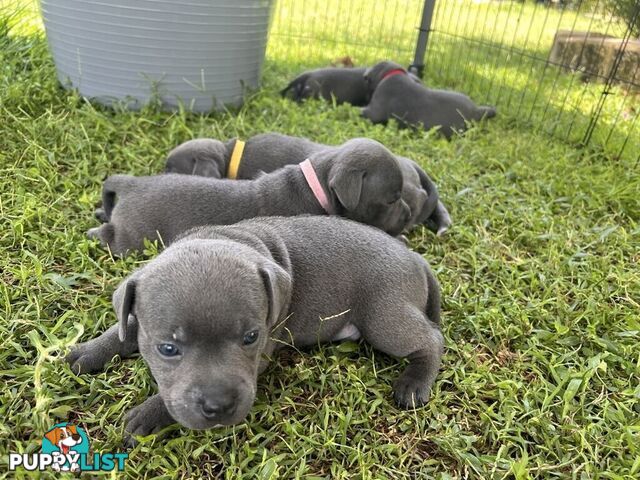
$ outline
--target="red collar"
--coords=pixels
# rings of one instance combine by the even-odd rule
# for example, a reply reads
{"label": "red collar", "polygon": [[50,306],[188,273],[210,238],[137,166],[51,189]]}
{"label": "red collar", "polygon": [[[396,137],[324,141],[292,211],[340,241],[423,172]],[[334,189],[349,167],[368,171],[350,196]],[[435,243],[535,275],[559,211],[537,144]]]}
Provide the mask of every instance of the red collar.
{"label": "red collar", "polygon": [[397,69],[393,69],[389,71],[388,71],[382,76],[381,81],[389,77],[402,74],[402,75],[406,75],[406,71],[404,69],[398,68]]}

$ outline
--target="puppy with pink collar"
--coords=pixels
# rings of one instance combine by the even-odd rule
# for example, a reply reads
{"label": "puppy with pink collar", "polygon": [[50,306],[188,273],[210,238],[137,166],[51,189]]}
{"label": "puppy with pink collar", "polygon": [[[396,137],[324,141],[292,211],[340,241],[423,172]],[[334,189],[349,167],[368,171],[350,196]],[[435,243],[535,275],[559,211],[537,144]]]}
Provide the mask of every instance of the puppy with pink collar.
{"label": "puppy with pink collar", "polygon": [[114,253],[120,255],[128,251],[142,249],[145,240],[159,240],[167,246],[179,235],[190,228],[206,225],[224,225],[259,216],[292,216],[304,214],[326,214],[337,215],[374,226],[394,236],[399,235],[407,226],[411,218],[411,209],[402,198],[403,174],[397,158],[378,142],[368,139],[352,139],[336,149],[324,150],[310,156],[302,168],[298,165],[291,165],[253,180],[214,180],[209,178],[171,174],[146,177],[115,175],[106,180],[103,187],[103,209],[108,222],[87,232],[90,237],[97,238]]}

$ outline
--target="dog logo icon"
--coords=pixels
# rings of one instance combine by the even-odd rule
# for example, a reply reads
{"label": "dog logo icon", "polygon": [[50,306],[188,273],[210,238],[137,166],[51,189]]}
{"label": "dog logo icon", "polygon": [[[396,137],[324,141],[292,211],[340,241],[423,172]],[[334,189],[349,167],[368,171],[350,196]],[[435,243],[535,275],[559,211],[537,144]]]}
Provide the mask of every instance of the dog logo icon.
{"label": "dog logo icon", "polygon": [[86,455],[89,451],[89,439],[86,433],[81,427],[68,423],[57,424],[46,433],[42,441],[42,453],[52,454],[58,461],[54,462],[50,467],[57,471],[68,471],[75,472],[80,471],[80,467],[79,463],[80,455]]}

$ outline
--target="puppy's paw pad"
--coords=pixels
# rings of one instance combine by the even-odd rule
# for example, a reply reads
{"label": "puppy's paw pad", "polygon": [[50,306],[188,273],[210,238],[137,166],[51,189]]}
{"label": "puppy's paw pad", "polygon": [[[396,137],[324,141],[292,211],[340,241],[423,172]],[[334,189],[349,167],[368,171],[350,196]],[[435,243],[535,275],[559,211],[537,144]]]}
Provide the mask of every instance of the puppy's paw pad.
{"label": "puppy's paw pad", "polygon": [[430,392],[430,388],[424,382],[409,378],[401,378],[394,384],[394,398],[399,407],[406,409],[411,409],[420,407],[426,404],[428,400]]}
{"label": "puppy's paw pad", "polygon": [[449,226],[445,226],[438,228],[436,235],[437,236],[439,237],[444,236],[449,229]]}
{"label": "puppy's paw pad", "polygon": [[101,370],[105,363],[102,357],[91,352],[91,350],[84,344],[80,344],[80,345],[73,347],[69,354],[67,354],[64,360],[68,363],[72,371],[77,375],[99,371]]}
{"label": "puppy's paw pad", "polygon": [[90,229],[86,232],[86,236],[90,239],[100,239],[100,233],[99,235],[100,229],[100,227],[95,227]]}
{"label": "puppy's paw pad", "polygon": [[126,424],[125,431],[130,435],[140,435],[145,436],[151,433],[155,426],[155,420],[152,415],[151,416],[147,410],[144,403],[134,408],[126,414],[125,419]]}
{"label": "puppy's paw pad", "polygon": [[126,414],[125,419],[125,439],[127,446],[134,447],[138,443],[134,436],[145,436],[156,433],[166,426],[175,422],[168,413],[160,397],[154,396],[143,403],[135,407]]}

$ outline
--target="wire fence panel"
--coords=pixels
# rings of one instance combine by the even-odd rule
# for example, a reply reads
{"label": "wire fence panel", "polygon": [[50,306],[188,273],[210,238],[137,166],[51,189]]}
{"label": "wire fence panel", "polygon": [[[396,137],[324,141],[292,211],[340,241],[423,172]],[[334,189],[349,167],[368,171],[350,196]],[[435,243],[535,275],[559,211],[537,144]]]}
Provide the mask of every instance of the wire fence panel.
{"label": "wire fence panel", "polygon": [[630,26],[603,10],[600,0],[571,2],[450,0],[438,0],[436,6],[425,63],[427,83],[466,92],[476,101],[497,106],[500,113],[526,126],[544,131],[568,141],[599,148],[613,158],[640,158],[640,133],[637,128],[640,111],[638,73],[640,62],[640,42],[633,40]]}
{"label": "wire fence panel", "polygon": [[387,58],[391,58],[407,65],[412,62],[423,5],[423,0],[278,0],[270,33],[267,57],[271,60],[308,67],[315,66],[327,66],[338,59],[349,57],[358,66],[368,65]]}
{"label": "wire fence panel", "polygon": [[462,91],[478,102],[497,106],[500,114],[527,128],[537,129],[573,143],[600,149],[612,158],[640,158],[640,40],[634,39],[629,25],[602,8],[607,0],[522,1],[492,0],[278,0],[272,25],[267,55],[271,61],[301,68],[324,66],[348,56],[357,66],[372,64],[379,60],[390,59],[407,66],[413,63],[423,9],[434,7],[425,60],[425,83],[429,86]]}

